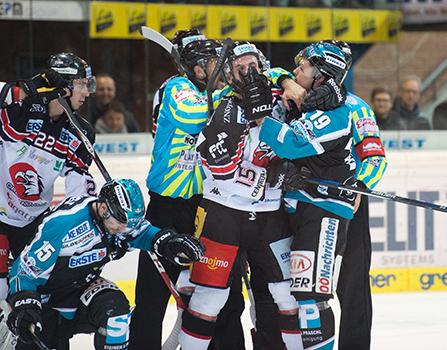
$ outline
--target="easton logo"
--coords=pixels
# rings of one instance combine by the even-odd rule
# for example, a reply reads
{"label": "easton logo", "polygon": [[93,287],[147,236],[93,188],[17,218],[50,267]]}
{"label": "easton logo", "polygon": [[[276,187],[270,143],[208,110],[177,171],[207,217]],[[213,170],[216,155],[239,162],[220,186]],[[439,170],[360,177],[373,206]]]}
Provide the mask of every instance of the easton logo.
{"label": "easton logo", "polygon": [[266,105],[257,106],[252,108],[252,113],[257,113],[272,110],[272,105],[270,104],[264,104]]}

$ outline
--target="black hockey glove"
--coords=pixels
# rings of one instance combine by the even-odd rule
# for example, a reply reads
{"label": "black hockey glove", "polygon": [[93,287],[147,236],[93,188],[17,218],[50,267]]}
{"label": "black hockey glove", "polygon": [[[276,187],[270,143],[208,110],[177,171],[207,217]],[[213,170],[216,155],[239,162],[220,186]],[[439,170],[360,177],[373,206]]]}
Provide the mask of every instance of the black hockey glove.
{"label": "black hockey glove", "polygon": [[68,87],[68,82],[57,72],[51,69],[48,69],[27,80],[19,81],[19,86],[23,89],[27,96],[24,100],[25,103],[30,104],[48,104],[52,100],[56,99],[65,95],[66,91],[63,89]]}
{"label": "black hockey glove", "polygon": [[286,159],[282,159],[273,161],[269,166],[267,170],[268,171],[267,180],[270,184],[270,188],[276,188],[281,189],[285,191],[296,191],[304,189],[306,185],[305,179],[311,177],[310,170],[305,167],[298,168],[292,161]]}
{"label": "black hockey glove", "polygon": [[289,160],[285,160],[284,165],[283,165],[286,169],[286,175],[284,181],[284,185],[283,187],[285,191],[296,191],[305,189],[307,184],[305,180],[312,177],[311,175],[311,171],[307,168],[303,166],[299,168]]}
{"label": "black hockey glove", "polygon": [[201,242],[196,238],[190,235],[176,233],[173,229],[163,229],[155,235],[152,241],[153,245],[153,250],[156,254],[165,258],[178,265],[187,265],[194,261],[198,261],[203,255],[205,249]]}
{"label": "black hockey glove", "polygon": [[241,93],[242,104],[245,114],[245,119],[250,120],[248,121],[259,119],[271,115],[272,111],[272,94],[268,79],[262,74],[258,73],[255,67],[250,67],[245,75],[241,74],[241,80],[239,81],[235,79],[233,83],[236,92]]}
{"label": "black hockey glove", "polygon": [[301,112],[305,113],[306,112],[317,110],[323,110],[321,111],[331,110],[336,108],[343,104],[346,100],[346,90],[343,85],[338,84],[331,78],[319,87],[310,91],[304,99],[304,101],[301,107]]}
{"label": "black hockey glove", "polygon": [[283,162],[285,161],[279,158],[275,158],[268,164],[267,171],[267,181],[266,181],[269,185],[270,190],[271,189],[283,189],[285,175],[284,171]]}
{"label": "black hockey glove", "polygon": [[34,324],[34,332],[38,335],[42,329],[41,320],[41,307],[40,296],[38,293],[31,291],[21,291],[14,294],[7,299],[12,308],[7,321],[8,328],[26,344],[32,344],[32,338],[30,334],[30,327]]}

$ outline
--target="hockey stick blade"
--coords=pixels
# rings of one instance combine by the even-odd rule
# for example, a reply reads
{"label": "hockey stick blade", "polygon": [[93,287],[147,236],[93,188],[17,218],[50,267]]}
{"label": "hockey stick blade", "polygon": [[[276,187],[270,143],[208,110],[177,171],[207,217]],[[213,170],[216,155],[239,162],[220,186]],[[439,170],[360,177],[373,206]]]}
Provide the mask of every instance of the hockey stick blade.
{"label": "hockey stick blade", "polygon": [[442,212],[447,213],[447,206],[428,202],[420,200],[412,199],[395,195],[390,193],[360,188],[335,182],[317,179],[305,179],[306,182],[316,185],[325,186],[336,189],[343,190],[382,199],[385,199],[402,203],[409,205],[423,207],[421,208],[430,209]]}
{"label": "hockey stick blade", "polygon": [[87,151],[95,162],[98,168],[106,181],[112,180],[111,176],[98,156],[93,146],[90,141],[84,133],[81,126],[76,118],[76,117],[67,102],[62,96],[58,100],[65,112],[71,124],[75,129],[78,136],[80,138],[87,150]]}
{"label": "hockey stick blade", "polygon": [[224,42],[221,52],[217,60],[215,67],[212,72],[206,86],[207,98],[209,118],[211,118],[214,111],[213,101],[212,97],[212,93],[214,89],[215,82],[219,73],[222,69],[225,62],[230,52],[231,47],[233,43],[233,39],[227,38]]}
{"label": "hockey stick blade", "polygon": [[141,32],[142,36],[147,39],[154,42],[160,46],[171,55],[175,62],[181,75],[185,73],[180,61],[180,57],[179,53],[172,43],[164,36],[160,33],[151,28],[145,26],[141,26]]}

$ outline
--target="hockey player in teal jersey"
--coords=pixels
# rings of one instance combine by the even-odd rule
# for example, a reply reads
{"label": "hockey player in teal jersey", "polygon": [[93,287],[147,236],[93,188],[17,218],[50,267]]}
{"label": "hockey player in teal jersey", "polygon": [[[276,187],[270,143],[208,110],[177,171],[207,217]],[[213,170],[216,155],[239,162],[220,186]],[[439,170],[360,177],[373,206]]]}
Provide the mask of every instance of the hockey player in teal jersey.
{"label": "hockey player in teal jersey", "polygon": [[38,349],[32,342],[30,332],[31,326],[49,348],[56,349],[68,349],[68,340],[76,333],[95,333],[95,350],[127,350],[129,334],[129,304],[123,293],[114,283],[99,276],[105,264],[123,256],[129,248],[151,250],[175,263],[186,264],[201,258],[204,249],[197,239],[188,235],[176,233],[173,229],[159,229],[144,219],[144,202],[140,188],[133,180],[121,179],[107,182],[102,188],[98,197],[69,197],[43,218],[34,238],[26,247],[13,265],[10,275],[10,293],[8,300],[12,310],[8,317],[7,324],[11,331],[20,337],[15,349],[33,350]]}
{"label": "hockey player in teal jersey", "polygon": [[[354,199],[353,194],[340,191],[335,191],[323,186],[304,186],[284,194],[291,211],[290,222],[294,236],[291,247],[290,262],[290,271],[292,279],[291,289],[300,306],[300,324],[305,348],[320,349],[333,349],[335,326],[333,313],[328,303],[335,290],[337,270],[342,259],[349,220],[353,217]],[[350,108],[345,103],[334,109],[326,111],[318,110],[307,111],[301,118],[293,120],[290,125],[270,117],[265,118],[262,125],[260,139],[268,144],[278,156],[291,160],[300,171],[314,177],[349,184],[354,184],[355,162],[351,154],[352,138],[352,120]],[[342,83],[348,69],[347,59],[342,50],[335,45],[320,43],[310,45],[299,53],[295,59],[297,67],[294,71],[297,83],[311,92],[326,82]]]}
{"label": "hockey player in teal jersey", "polygon": [[[341,308],[341,315],[338,346],[340,350],[370,350],[372,319],[372,306],[369,273],[371,261],[371,239],[369,225],[369,216],[368,197],[357,195],[355,201],[354,216],[350,223],[347,235],[347,241],[337,287],[337,294]],[[349,93],[347,97],[346,104],[351,110],[353,121],[353,155],[356,161],[356,175],[357,185],[364,188],[373,189],[382,178],[387,167],[387,162],[384,151],[374,113],[369,105],[356,95]],[[331,42],[340,47],[348,58],[348,64],[351,64],[351,50],[347,43],[340,41]]]}

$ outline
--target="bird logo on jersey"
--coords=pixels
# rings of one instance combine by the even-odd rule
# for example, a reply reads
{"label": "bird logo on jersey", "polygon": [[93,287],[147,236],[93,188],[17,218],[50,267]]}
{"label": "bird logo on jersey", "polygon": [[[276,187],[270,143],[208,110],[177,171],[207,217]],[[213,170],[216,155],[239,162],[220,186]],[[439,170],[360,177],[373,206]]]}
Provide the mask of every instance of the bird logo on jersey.
{"label": "bird logo on jersey", "polygon": [[252,163],[255,165],[262,167],[267,167],[271,159],[275,157],[275,153],[273,151],[270,146],[263,142],[260,142],[255,150],[253,154],[253,158]]}
{"label": "bird logo on jersey", "polygon": [[35,169],[31,165],[27,163],[16,163],[10,167],[9,171],[14,187],[15,191],[14,191],[19,198],[24,200],[35,201],[39,200],[44,187],[42,180]]}

